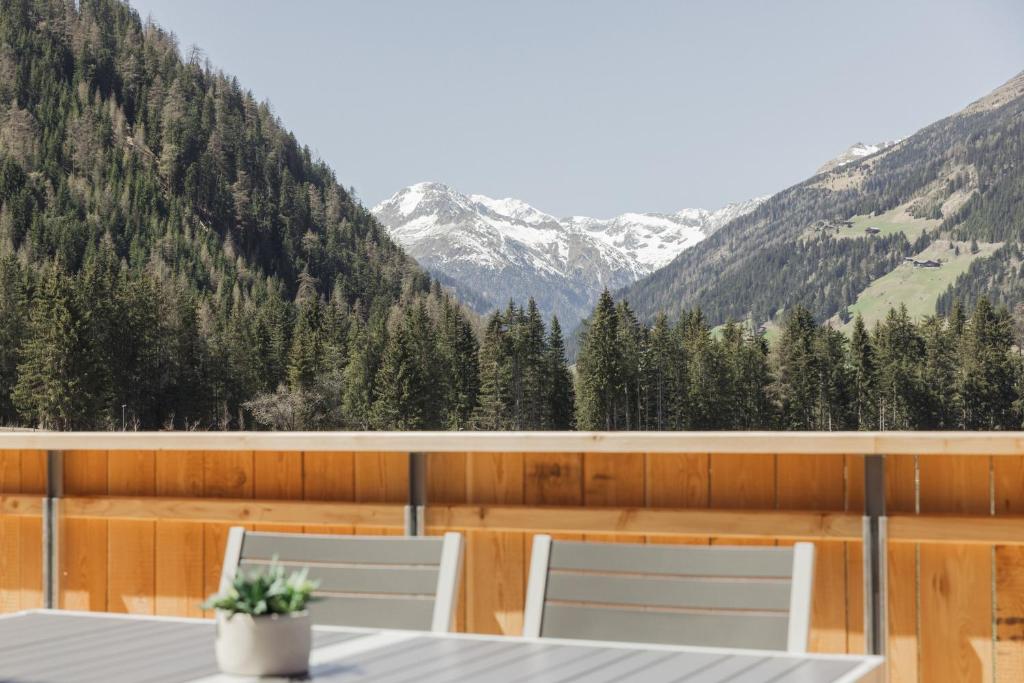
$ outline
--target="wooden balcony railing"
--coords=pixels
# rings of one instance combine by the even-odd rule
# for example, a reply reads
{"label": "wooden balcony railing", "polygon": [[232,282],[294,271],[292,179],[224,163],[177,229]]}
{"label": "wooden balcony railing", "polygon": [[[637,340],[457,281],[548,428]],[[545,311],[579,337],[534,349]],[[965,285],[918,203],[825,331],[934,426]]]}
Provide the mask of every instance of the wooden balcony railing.
{"label": "wooden balcony railing", "polygon": [[818,546],[811,647],[829,652],[883,651],[893,681],[1020,681],[1024,673],[1024,433],[80,433],[0,432],[0,612],[39,606],[200,616],[199,602],[216,587],[227,529],[232,525],[305,532],[382,534],[464,532],[468,540],[458,628],[478,632],[519,633],[532,533],[607,542],[777,544],[811,539]]}

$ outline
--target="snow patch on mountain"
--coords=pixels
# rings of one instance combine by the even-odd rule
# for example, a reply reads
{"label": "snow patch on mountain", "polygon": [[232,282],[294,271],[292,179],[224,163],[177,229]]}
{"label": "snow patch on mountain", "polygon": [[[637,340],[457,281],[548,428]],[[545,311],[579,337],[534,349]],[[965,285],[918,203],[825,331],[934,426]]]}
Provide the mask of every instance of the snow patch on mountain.
{"label": "snow patch on mountain", "polygon": [[838,155],[821,166],[817,171],[818,174],[827,172],[858,160],[859,159],[879,152],[895,145],[902,141],[903,138],[891,141],[885,141],[873,144],[866,144],[859,141]]}
{"label": "snow patch on mountain", "polygon": [[675,213],[627,213],[606,220],[578,215],[559,219],[515,198],[497,199],[478,194],[466,195],[441,183],[425,182],[404,188],[371,209],[378,220],[405,249],[425,267],[467,287],[493,306],[501,306],[511,298],[521,301],[532,295],[546,315],[555,314],[569,328],[586,315],[602,288],[617,289],[650,274],[733,219],[755,209],[766,197],[729,205],[718,210],[684,209]]}

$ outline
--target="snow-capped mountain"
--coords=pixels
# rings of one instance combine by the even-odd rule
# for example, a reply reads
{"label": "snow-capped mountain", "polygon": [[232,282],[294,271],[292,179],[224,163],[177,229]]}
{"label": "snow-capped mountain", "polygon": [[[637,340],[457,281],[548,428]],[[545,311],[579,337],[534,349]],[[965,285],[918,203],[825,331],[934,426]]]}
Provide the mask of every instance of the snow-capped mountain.
{"label": "snow-capped mountain", "polygon": [[859,141],[838,155],[821,166],[816,173],[824,173],[853,162],[863,157],[871,155],[888,148],[902,141],[902,139],[881,142],[874,144],[866,144]]}
{"label": "snow-capped mountain", "polygon": [[545,315],[557,314],[565,329],[572,329],[590,310],[602,288],[618,289],[639,279],[661,267],[729,221],[756,208],[766,197],[729,205],[718,210],[687,209],[671,214],[628,213],[607,220],[578,216],[559,219],[515,198],[495,199],[482,195],[465,195],[441,183],[423,182],[403,189],[371,210],[399,243],[426,268],[441,275],[449,283],[475,296],[467,297],[487,303],[485,310],[504,305],[510,298],[522,302],[532,295]]}

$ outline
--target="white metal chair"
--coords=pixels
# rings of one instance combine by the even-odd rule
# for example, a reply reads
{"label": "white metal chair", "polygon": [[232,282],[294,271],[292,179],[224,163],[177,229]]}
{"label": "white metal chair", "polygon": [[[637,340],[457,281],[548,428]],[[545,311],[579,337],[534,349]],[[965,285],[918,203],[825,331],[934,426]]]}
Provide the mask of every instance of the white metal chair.
{"label": "white metal chair", "polygon": [[535,535],[524,616],[524,636],[570,638],[780,650],[795,653],[807,651],[813,578],[814,545],[800,542],[790,547],[651,545],[554,541],[547,535]]}
{"label": "white metal chair", "polygon": [[239,570],[248,571],[267,565],[275,558],[289,571],[309,567],[309,578],[321,581],[309,610],[314,623],[319,624],[448,632],[452,630],[462,561],[463,539],[461,534],[450,532],[441,537],[358,536],[249,532],[242,527],[233,527],[229,532],[220,584],[222,590],[229,586]]}

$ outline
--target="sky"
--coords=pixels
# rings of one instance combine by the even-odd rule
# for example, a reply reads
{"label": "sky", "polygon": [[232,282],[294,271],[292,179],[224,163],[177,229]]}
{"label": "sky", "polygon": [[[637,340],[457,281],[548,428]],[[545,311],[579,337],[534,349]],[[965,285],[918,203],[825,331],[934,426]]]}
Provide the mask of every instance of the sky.
{"label": "sky", "polygon": [[771,2],[731,0],[505,0],[303,0],[129,0],[138,11],[177,36],[182,52],[196,44],[215,67],[233,75],[260,100],[268,100],[287,128],[334,168],[340,182],[371,207],[403,187],[424,180],[444,182],[464,192],[520,198],[551,214],[608,217],[627,211],[670,212],[686,207],[710,208],[779,190],[812,175],[817,167],[852,144],[900,138],[970,103],[1024,69],[1024,3],[1019,0],[778,0]]}

